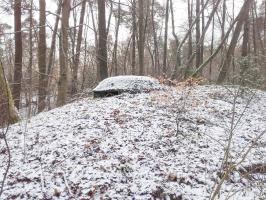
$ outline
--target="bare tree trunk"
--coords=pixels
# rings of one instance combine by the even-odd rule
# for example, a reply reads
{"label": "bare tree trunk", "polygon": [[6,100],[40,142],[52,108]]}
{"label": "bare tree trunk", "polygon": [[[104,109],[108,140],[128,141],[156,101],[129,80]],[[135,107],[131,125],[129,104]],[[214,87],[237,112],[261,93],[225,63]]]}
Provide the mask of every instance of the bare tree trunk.
{"label": "bare tree trunk", "polygon": [[123,72],[125,76],[127,73],[127,65],[128,61],[127,63],[128,59],[128,55],[130,53],[128,53],[130,48],[132,37],[132,35],[129,39],[129,41],[128,41],[125,53],[123,64]]}
{"label": "bare tree trunk", "polygon": [[[88,2],[91,14],[91,18],[93,29],[94,34],[95,46],[95,53],[96,51],[98,55],[99,47],[98,36],[98,32],[95,20],[94,12],[93,7],[93,1],[90,1]],[[100,68],[100,63],[98,62],[98,58],[97,56],[96,68],[97,80],[98,78],[98,73],[99,75],[98,71]]]}
{"label": "bare tree trunk", "polygon": [[138,48],[139,62],[139,75],[144,75],[144,51],[145,43],[144,20],[144,1],[142,0],[138,0],[139,10],[139,20],[138,18],[139,32]]}
{"label": "bare tree trunk", "polygon": [[15,53],[14,72],[14,81],[12,89],[12,92],[14,99],[15,106],[19,109],[21,92],[22,71],[22,41],[21,22],[21,0],[16,0],[14,6],[14,18],[15,38]]}
{"label": "bare tree trunk", "polygon": [[52,38],[51,42],[49,55],[48,58],[47,72],[48,78],[49,79],[50,74],[51,74],[53,62],[54,55],[55,53],[56,41],[56,37],[58,33],[58,28],[59,22],[61,11],[62,4],[62,0],[59,0],[58,8],[57,9],[55,22],[53,30]]}
{"label": "bare tree trunk", "polygon": [[40,7],[39,16],[39,31],[38,50],[38,56],[39,76],[38,95],[38,112],[42,112],[45,108],[46,102],[45,104],[46,94],[46,77],[47,79],[46,72],[46,48],[47,50],[46,43],[46,27],[45,29],[46,23],[46,5],[45,1],[41,0],[39,0],[39,9]]}
{"label": "bare tree trunk", "polygon": [[108,36],[110,28],[112,16],[113,10],[113,1],[109,1],[110,5],[110,9],[108,10],[110,10],[108,18],[107,29],[106,33],[107,35]]}
{"label": "bare tree trunk", "polygon": [[48,57],[47,72],[46,71],[47,77],[45,85],[46,83],[47,92],[46,90],[48,109],[51,109],[50,102],[50,82],[52,70],[55,55],[56,47],[56,40],[58,33],[58,28],[61,11],[62,5],[62,0],[59,0],[58,5],[58,7],[56,13],[56,17],[54,26],[52,36],[51,42],[50,49]]}
{"label": "bare tree trunk", "polygon": [[[73,28],[71,27],[69,27],[69,38],[70,42],[69,49],[72,50],[68,52],[71,52],[71,55],[69,55],[69,68],[71,72],[71,80],[72,82],[74,71],[74,65],[73,67],[75,60],[75,50],[76,46],[77,28],[77,10],[76,10],[78,3],[77,5],[77,1],[71,1],[71,3],[72,9],[71,7],[72,13],[71,11],[72,17],[70,17],[73,24]],[[72,84],[70,89],[71,95],[72,93]]]}
{"label": "bare tree trunk", "polygon": [[27,84],[28,86],[27,91],[28,89],[28,110],[27,117],[29,118],[31,117],[31,113],[32,107],[31,108],[32,102],[32,74],[33,56],[33,21],[33,0],[30,1],[29,19],[30,24],[29,27],[29,60],[27,72],[28,76]]}
{"label": "bare tree trunk", "polygon": [[228,0],[223,0],[222,9],[222,18],[221,29],[222,33],[221,35],[221,39],[222,41],[225,35],[225,28],[226,14],[226,6],[227,8],[226,1]]}
{"label": "bare tree trunk", "polygon": [[[84,55],[83,67],[82,74],[81,89],[82,92],[84,90],[85,80],[86,67],[87,63],[87,37],[85,37],[85,42],[84,40],[85,45],[84,50],[85,48],[84,52],[85,50]],[[85,30],[85,35],[87,35],[86,33],[88,32],[86,31]]]}
{"label": "bare tree trunk", "polygon": [[[189,31],[188,38],[188,51],[187,55],[188,61],[185,71],[184,75],[186,79],[188,77],[191,66],[192,62],[193,64],[193,58],[191,61],[190,59],[192,55],[193,51],[192,40],[192,31]],[[192,16],[193,10],[193,0],[192,1],[191,3],[191,0],[188,0],[188,5],[187,3],[188,9],[188,24],[189,28],[192,27],[192,22],[193,14]]]}
{"label": "bare tree trunk", "polygon": [[[209,18],[208,16],[208,20],[204,28],[202,29],[202,33],[198,41],[198,43],[196,43],[196,48],[200,48],[203,43],[204,39],[206,33],[217,10],[221,1],[222,0],[217,0],[213,6],[212,13],[211,11]],[[191,57],[190,57],[188,62],[192,62],[190,61],[193,60],[194,57],[197,52],[196,50],[195,54],[194,52]],[[199,74],[197,75],[200,75],[202,71],[202,69],[198,70]],[[202,65],[203,60],[201,60],[200,64],[201,63]],[[202,55],[201,53],[200,55]],[[200,58],[202,59],[204,58]]]}
{"label": "bare tree trunk", "polygon": [[[211,44],[210,51],[210,55],[212,55],[214,50],[214,41],[215,27],[215,19],[213,16],[212,23],[212,31]],[[209,79],[212,80],[212,60],[210,61],[209,70]],[[213,1],[213,7],[215,2],[214,1],[214,0]]]}
{"label": "bare tree trunk", "polygon": [[[265,48],[264,43],[261,36],[261,32],[259,30],[259,24],[257,20],[256,20],[255,25],[256,23],[256,28],[257,32],[256,30],[258,41],[259,46],[261,53],[262,51],[263,56],[265,53]],[[256,19],[259,19],[259,17],[257,11],[257,3],[255,0],[254,5],[254,14]]]}
{"label": "bare tree trunk", "polygon": [[243,74],[244,74],[248,67],[248,64],[246,58],[248,55],[248,53],[249,49],[248,51],[249,35],[249,21],[248,16],[244,24],[244,28],[243,39],[241,53],[242,58],[244,58],[243,62],[241,62],[240,71],[240,78],[242,79],[240,79],[242,86],[244,83],[243,78]]}
{"label": "bare tree trunk", "polygon": [[15,107],[14,104],[11,92],[5,76],[4,69],[2,65],[2,63],[0,60],[0,114],[1,112],[0,119],[0,128],[9,125],[7,124],[12,124],[17,122],[19,121],[19,117]]}
{"label": "bare tree trunk", "polygon": [[72,89],[71,91],[72,95],[77,93],[78,89],[78,71],[80,60],[80,55],[82,39],[83,30],[83,26],[85,13],[86,5],[86,1],[83,1],[82,4],[80,15],[79,27],[77,40],[76,49],[73,66],[72,84]]}
{"label": "bare tree trunk", "polygon": [[[186,33],[184,37],[180,42],[179,46],[178,46],[177,50],[180,54],[180,51],[183,45],[191,33],[194,26],[197,22],[201,15],[201,14],[208,4],[210,0],[206,0],[206,2],[205,2],[203,7],[200,10],[193,21],[192,21],[188,31]],[[186,72],[185,73],[185,77],[189,76],[188,75],[189,69],[189,65],[187,64]],[[193,61],[189,59],[188,58],[188,63],[190,63]],[[193,59],[193,56],[190,56],[191,59]]]}
{"label": "bare tree trunk", "polygon": [[169,0],[166,0],[166,7],[165,22],[165,26],[164,41],[164,49],[163,64],[163,74],[166,75],[167,69],[167,52],[168,44],[167,46],[168,38],[168,29],[169,13]]}
{"label": "bare tree trunk", "polygon": [[218,53],[222,50],[222,48],[227,40],[230,34],[233,29],[235,24],[237,23],[237,19],[235,19],[230,26],[227,31],[224,37],[218,46],[212,54],[208,57],[206,61],[205,61],[200,65],[198,69],[195,70],[191,76],[197,76],[198,72],[199,71],[203,69],[204,67],[208,65],[208,63],[212,61],[212,59],[216,57]]}
{"label": "bare tree trunk", "polygon": [[[263,29],[263,41],[264,39],[263,43],[265,48],[266,48],[266,1],[264,4],[264,14],[263,27],[264,31]],[[266,51],[264,51],[263,56],[264,56],[263,61],[264,62],[263,65],[264,63],[263,72],[264,76],[266,76],[266,66],[265,68],[266,64]],[[264,81],[264,82],[266,86],[266,81]]]}
{"label": "bare tree trunk", "polygon": [[157,36],[157,32],[155,26],[154,12],[154,8],[155,0],[152,0],[152,8],[151,12],[152,22],[153,36],[154,48],[153,53],[154,51],[154,62],[155,74],[157,74],[157,76],[160,72],[159,68],[160,64],[159,57],[158,47]]}
{"label": "bare tree trunk", "polygon": [[244,31],[243,36],[242,49],[241,56],[244,57],[248,56],[248,53],[249,49],[248,51],[249,36],[249,26],[250,26],[248,18],[247,18],[244,25]]}
{"label": "bare tree trunk", "polygon": [[[204,56],[204,44],[205,34],[202,33],[204,33],[205,23],[205,14],[204,9],[202,13],[201,28],[202,36],[201,36],[202,38],[200,44],[200,49],[201,47],[200,52],[200,64],[202,64]],[[201,0],[201,6],[203,9],[204,5],[204,0]]]}
{"label": "bare tree trunk", "polygon": [[[196,68],[198,68],[200,66],[201,62],[201,54],[200,39],[201,34],[200,27],[200,17],[198,17],[196,22],[196,45],[197,43],[196,48]],[[200,0],[196,0],[196,15],[198,16],[200,11]]]}
{"label": "bare tree trunk", "polygon": [[[266,47],[266,2],[264,2],[264,16],[263,25],[264,29],[263,33],[264,43],[264,47]],[[265,51],[264,53],[266,53]]]}
{"label": "bare tree trunk", "polygon": [[[221,36],[221,41],[222,41],[225,35],[225,26],[226,18],[227,6],[226,1],[228,0],[223,0],[222,9],[222,14],[221,29],[221,33],[222,31]],[[225,45],[224,43],[221,49],[221,61],[223,60],[224,54]]]}
{"label": "bare tree trunk", "polygon": [[206,2],[204,4],[203,8],[201,8],[199,13],[197,14],[199,15],[196,15],[194,20],[192,21],[191,25],[185,35],[183,39],[182,39],[178,48],[178,51],[180,51],[183,45],[187,39],[193,28],[196,23],[198,18],[200,18],[200,16],[204,9],[206,9],[207,6],[210,1],[211,0],[206,0]]}
{"label": "bare tree trunk", "polygon": [[[175,32],[175,26],[174,15],[173,4],[172,0],[170,0],[170,9],[171,13],[172,25],[172,34],[175,40],[176,46],[177,49],[179,45],[179,40],[177,34]],[[171,78],[172,80],[177,78],[178,66],[179,68],[181,64],[180,51],[179,53],[176,49],[175,53],[176,51],[176,56],[175,67],[173,72],[171,76]]]}
{"label": "bare tree trunk", "polygon": [[70,0],[63,0],[62,7],[62,16],[61,25],[60,44],[60,75],[58,85],[58,91],[57,106],[61,106],[65,104],[66,103],[67,91],[67,83],[68,63],[68,33],[69,25],[70,5]]}
{"label": "bare tree trunk", "polygon": [[112,59],[112,69],[114,69],[114,75],[118,75],[118,66],[117,55],[118,41],[118,37],[120,25],[121,17],[121,7],[120,0],[119,0],[118,5],[118,13],[116,25],[115,35],[115,39],[113,52]]}
{"label": "bare tree trunk", "polygon": [[245,1],[242,7],[238,16],[237,17],[237,22],[236,27],[234,32],[228,49],[226,55],[226,57],[221,67],[221,70],[219,74],[217,82],[220,83],[221,83],[225,80],[226,76],[231,64],[232,58],[233,53],[234,55],[235,48],[240,34],[243,24],[246,20],[248,16],[249,9],[254,0],[245,0]]}
{"label": "bare tree trunk", "polygon": [[136,16],[136,0],[133,0],[132,7],[132,24],[133,22],[132,27],[132,56],[131,61],[132,59],[131,64],[131,72],[134,76],[136,73],[136,33],[137,29]]}
{"label": "bare tree trunk", "polygon": [[107,57],[107,36],[106,27],[105,4],[105,0],[98,0],[98,24],[99,38],[98,53],[97,57],[98,61],[97,72],[98,81],[100,81],[108,77]]}
{"label": "bare tree trunk", "polygon": [[252,29],[253,35],[252,33],[253,48],[255,57],[256,57],[258,53],[257,52],[257,37],[256,28],[256,24],[254,10],[255,9],[254,6],[253,4],[251,12],[252,14]]}
{"label": "bare tree trunk", "polygon": [[94,14],[93,7],[93,5],[91,1],[89,1],[89,6],[91,13],[92,22],[94,34],[95,35],[94,40],[95,38],[95,46],[97,50],[98,48],[98,44],[99,46],[98,41],[98,36],[97,32],[98,32],[96,25]]}

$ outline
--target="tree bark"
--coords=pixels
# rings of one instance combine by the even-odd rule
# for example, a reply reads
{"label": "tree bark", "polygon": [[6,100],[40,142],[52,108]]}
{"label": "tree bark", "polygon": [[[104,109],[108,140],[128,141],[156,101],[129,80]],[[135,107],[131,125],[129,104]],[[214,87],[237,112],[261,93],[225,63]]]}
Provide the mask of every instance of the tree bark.
{"label": "tree bark", "polygon": [[244,57],[248,56],[248,51],[249,35],[249,25],[250,27],[249,21],[247,18],[244,25],[243,41],[242,44],[241,56]]}
{"label": "tree bark", "polygon": [[[208,20],[205,26],[203,27],[201,35],[198,41],[198,43],[196,43],[196,48],[198,49],[199,47],[199,50],[196,50],[196,52],[192,54],[188,61],[188,64],[190,61],[191,63],[194,58],[195,54],[197,54],[197,52],[202,50],[201,46],[202,46],[204,42],[204,38],[206,33],[217,10],[221,1],[222,0],[217,0],[213,6],[212,13],[211,11],[209,18],[208,16]],[[200,51],[200,63],[201,65],[203,62],[203,60],[201,60],[202,59],[203,59],[202,55]],[[198,72],[198,75],[201,75],[202,74],[202,70],[201,68]]]}
{"label": "tree bark", "polygon": [[[222,9],[222,14],[221,29],[221,33],[222,31],[221,36],[221,41],[222,41],[225,35],[225,28],[226,16],[227,6],[226,1],[228,0],[223,0]],[[224,47],[225,43],[222,47],[221,52],[221,62],[224,55]]]}
{"label": "tree bark", "polygon": [[[187,78],[188,77],[191,66],[191,65],[193,62],[194,61],[189,59],[191,58],[193,52],[191,51],[193,51],[192,40],[192,31],[189,31],[188,36],[188,50],[187,57],[188,61],[185,72],[185,78]],[[193,3],[191,3],[191,0],[188,0],[188,24],[189,28],[192,27],[192,22],[193,14],[192,16],[193,10]]]}
{"label": "tree bark", "polygon": [[55,24],[54,25],[52,37],[50,48],[50,50],[48,60],[47,70],[48,80],[50,75],[51,74],[53,62],[54,55],[56,44],[56,37],[58,33],[58,28],[59,22],[61,11],[62,4],[62,0],[60,0],[58,6],[56,14]]}
{"label": "tree bark", "polygon": [[118,13],[116,25],[115,35],[115,39],[113,51],[112,60],[112,69],[114,69],[114,75],[117,76],[118,74],[118,64],[117,57],[118,41],[118,37],[120,25],[121,17],[121,7],[120,0],[119,0],[118,5]]}
{"label": "tree bark", "polygon": [[[200,51],[200,64],[202,64],[204,56],[204,42],[205,36],[204,32],[205,24],[205,13],[203,9],[202,16],[201,25],[202,23],[201,28],[202,36],[201,34],[202,39],[200,41],[200,46],[201,50]],[[205,6],[204,5],[204,0],[201,0],[201,7]]]}
{"label": "tree bark", "polygon": [[[214,50],[214,43],[215,35],[214,37],[215,31],[215,17],[213,17],[212,22],[212,29],[211,44],[210,51],[210,55],[212,55]],[[212,60],[210,61],[209,70],[209,79],[212,80]],[[214,1],[214,0],[213,1],[213,6],[215,2]]]}
{"label": "tree bark", "polygon": [[71,91],[72,95],[76,94],[78,90],[78,71],[80,60],[80,55],[82,39],[83,29],[84,18],[85,14],[86,6],[86,1],[84,0],[82,3],[82,5],[80,15],[79,27],[77,40],[76,49],[73,66],[72,84],[72,89]]}
{"label": "tree bark", "polygon": [[60,44],[59,54],[60,58],[60,75],[58,85],[58,91],[57,106],[61,106],[65,104],[66,103],[67,91],[67,83],[68,63],[68,33],[69,25],[70,5],[70,0],[63,0],[62,7],[62,16],[61,25]]}
{"label": "tree bark", "polygon": [[166,75],[167,69],[167,52],[168,44],[167,46],[168,38],[168,29],[169,13],[169,0],[166,0],[166,8],[165,21],[165,25],[164,40],[164,47],[163,62],[163,74]]}
{"label": "tree bark", "polygon": [[244,24],[244,25],[243,41],[242,44],[241,55],[244,60],[241,62],[240,71],[240,82],[242,86],[244,83],[244,79],[243,79],[244,77],[243,76],[248,67],[248,63],[246,59],[246,58],[248,55],[249,47],[248,49],[249,39],[249,21],[248,16]]}
{"label": "tree bark", "polygon": [[159,65],[160,67],[159,55],[158,46],[157,35],[157,31],[155,25],[154,10],[155,0],[152,0],[152,8],[151,12],[152,22],[153,38],[154,48],[153,52],[154,56],[154,63],[155,73],[157,76],[160,72]]}
{"label": "tree bark", "polygon": [[32,100],[32,74],[33,56],[33,21],[33,0],[30,1],[29,19],[30,23],[29,28],[29,61],[27,70],[28,78],[27,82],[28,88],[27,87],[28,93],[28,110],[27,117],[30,118],[31,116],[32,106],[31,108]]}
{"label": "tree bark", "polygon": [[[200,38],[201,34],[200,27],[200,17],[198,17],[196,23],[196,45],[197,43],[196,48],[196,68],[198,68],[200,66],[201,62],[201,49]],[[198,16],[200,12],[200,0],[196,0],[196,16]],[[203,14],[203,11],[202,12]]]}
{"label": "tree bark", "polygon": [[97,57],[98,61],[97,72],[98,81],[100,81],[108,77],[107,55],[107,38],[106,25],[105,6],[105,0],[98,0],[98,24],[99,38],[98,53]]}
{"label": "tree bark", "polygon": [[199,67],[199,68],[196,69],[191,76],[195,77],[196,76],[197,76],[199,71],[203,69],[209,62],[211,62],[222,49],[222,48],[227,40],[230,34],[233,29],[235,24],[236,24],[237,20],[235,19],[228,29],[224,37],[218,46],[215,50],[207,59],[207,60],[202,63]]}
{"label": "tree bark", "polygon": [[45,108],[46,102],[45,104],[46,94],[46,81],[47,77],[46,72],[46,48],[47,50],[46,43],[46,27],[45,29],[46,23],[46,2],[42,0],[39,0],[39,10],[40,8],[39,15],[39,31],[38,50],[38,56],[39,76],[38,95],[38,112],[42,112]]}
{"label": "tree bark", "polygon": [[0,113],[1,111],[0,120],[0,128],[7,126],[8,124],[12,124],[17,122],[19,121],[19,117],[16,108],[15,108],[11,92],[5,76],[4,69],[2,65],[2,63],[0,60]]}
{"label": "tree bark", "polygon": [[131,64],[131,72],[134,76],[136,73],[136,33],[137,29],[136,14],[136,0],[133,0],[132,7],[132,56],[131,61],[132,59]]}
{"label": "tree bark", "polygon": [[[174,1],[170,0],[170,9],[171,13],[172,25],[172,34],[175,40],[176,46],[177,49],[179,45],[179,40],[177,34],[175,32],[175,26],[174,15],[173,2]],[[176,49],[175,53],[176,51],[176,57],[175,66],[172,74],[171,77],[172,81],[173,79],[177,79],[178,73],[177,75],[178,70],[178,66],[179,68],[181,64],[181,59],[180,54]]]}
{"label": "tree bark", "polygon": [[[253,35],[252,33],[253,48],[254,53],[255,57],[258,55],[257,40],[257,36],[256,23],[254,11],[255,7],[254,9],[254,5],[253,4],[251,12],[252,14],[252,29]],[[256,58],[255,59],[256,61]]]}
{"label": "tree bark", "polygon": [[14,4],[14,17],[15,37],[15,53],[14,72],[14,81],[12,89],[12,92],[14,100],[15,105],[19,110],[21,91],[22,71],[22,42],[21,23],[21,0],[16,0]]}
{"label": "tree bark", "polygon": [[226,55],[226,57],[221,67],[221,70],[218,77],[217,83],[222,83],[225,79],[231,64],[233,53],[234,55],[235,48],[237,44],[240,33],[244,22],[247,20],[248,16],[249,9],[254,0],[246,0],[243,5],[237,17],[237,23],[228,49]]}
{"label": "tree bark", "polygon": [[139,75],[144,75],[144,51],[145,43],[144,20],[144,1],[142,0],[138,0],[139,12],[139,20],[138,18],[139,32],[138,48],[139,62]]}

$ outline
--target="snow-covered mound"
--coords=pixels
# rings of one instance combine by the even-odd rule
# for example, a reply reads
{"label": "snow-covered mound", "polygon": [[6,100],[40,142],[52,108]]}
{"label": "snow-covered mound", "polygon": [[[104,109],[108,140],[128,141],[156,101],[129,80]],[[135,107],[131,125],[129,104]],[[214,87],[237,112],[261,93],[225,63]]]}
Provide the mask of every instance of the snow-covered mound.
{"label": "snow-covered mound", "polygon": [[[197,87],[176,88],[148,93],[134,94],[123,94],[118,96],[102,99],[84,99],[57,109],[33,117],[27,125],[23,122],[10,128],[8,136],[12,157],[11,167],[7,179],[2,199],[122,199],[168,199],[205,200],[209,198],[215,184],[221,180],[221,165],[233,120],[233,136],[230,151],[230,163],[237,163],[241,159],[251,144],[253,148],[241,164],[242,169],[253,164],[266,164],[266,136],[264,135],[258,141],[254,140],[266,127],[266,94],[257,90],[255,96],[245,94],[235,100],[232,95],[233,90],[215,86],[195,86]],[[266,187],[266,177],[264,173],[243,174],[241,170],[232,172],[221,187],[221,199],[225,199],[232,195],[232,199],[248,200],[253,199],[265,199]],[[2,180],[7,161],[7,151],[1,139],[0,144],[0,180]],[[236,109],[232,110],[234,104]]]}
{"label": "snow-covered mound", "polygon": [[145,76],[136,76],[130,75],[128,76],[118,76],[107,78],[100,82],[97,87],[93,90],[94,94],[96,93],[107,92],[112,92],[116,91],[120,93],[123,92],[127,92],[136,93],[148,91],[161,90],[162,86],[160,85],[159,81],[153,78]]}

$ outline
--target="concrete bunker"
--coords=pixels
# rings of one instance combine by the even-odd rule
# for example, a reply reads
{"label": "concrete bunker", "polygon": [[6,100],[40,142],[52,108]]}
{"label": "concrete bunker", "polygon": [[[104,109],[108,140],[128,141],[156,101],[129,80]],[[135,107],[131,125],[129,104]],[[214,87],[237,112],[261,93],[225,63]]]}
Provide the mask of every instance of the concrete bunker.
{"label": "concrete bunker", "polygon": [[132,76],[118,76],[112,77],[105,79],[99,83],[97,87],[93,89],[93,94],[94,98],[100,98],[113,96],[122,94],[123,93],[129,93],[133,94],[137,93],[148,92],[156,90],[162,90],[162,87],[158,80],[151,77],[145,76],[136,76],[130,75]]}

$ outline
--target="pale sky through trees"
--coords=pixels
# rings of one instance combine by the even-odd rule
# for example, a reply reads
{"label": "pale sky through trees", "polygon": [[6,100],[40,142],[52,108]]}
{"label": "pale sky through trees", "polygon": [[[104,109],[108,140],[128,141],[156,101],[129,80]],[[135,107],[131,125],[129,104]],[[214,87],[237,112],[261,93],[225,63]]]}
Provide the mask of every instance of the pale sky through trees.
{"label": "pale sky through trees", "polygon": [[[187,4],[186,0],[174,0],[173,2],[175,18],[175,29],[178,36],[181,37],[186,30],[187,28]],[[12,26],[13,26],[13,16],[0,13],[0,23],[6,23]],[[52,13],[56,13],[57,6],[54,0],[46,0],[47,3],[46,10]],[[119,32],[119,36],[120,40],[126,40],[128,35],[129,35],[130,30],[126,28],[123,26]],[[48,25],[47,29],[47,33],[51,35],[51,31],[49,27],[52,25],[55,17],[51,14],[47,14],[47,20],[50,25]],[[235,15],[238,12],[243,2],[243,0],[239,0],[235,1]],[[228,11],[231,16],[232,13],[232,0],[228,0]],[[88,30],[88,34],[92,35],[89,39],[93,44],[94,40],[93,32],[92,30]],[[115,24],[114,20],[112,20],[111,27],[111,31],[114,30]],[[36,10],[34,14],[35,18],[38,22],[38,13]],[[165,1],[163,0],[159,0],[159,1],[164,8],[165,6]],[[128,4],[128,0],[122,0],[121,3],[124,4]],[[38,7],[38,1],[34,0],[34,3],[35,7]],[[164,25],[164,21],[162,18],[161,23],[162,28]],[[127,6],[123,5],[122,4],[122,9],[127,9]],[[169,31],[169,37],[171,38],[172,36],[171,31]],[[27,17],[27,12],[21,17],[25,18],[26,15]],[[92,22],[88,22],[89,26],[92,27]],[[108,14],[109,9],[107,7],[107,18],[109,13]],[[169,27],[171,30],[171,24],[169,20]],[[217,36],[217,40],[219,38],[218,34]],[[206,16],[209,13],[205,13]],[[116,6],[114,3],[114,7]],[[70,21],[70,25],[71,27],[71,23]],[[207,37],[208,39],[208,35],[207,33]],[[231,14],[230,12],[231,9]]]}
{"label": "pale sky through trees", "polygon": [[191,199],[195,200],[238,199],[245,200],[266,198],[266,37],[266,0],[0,0],[0,199],[140,199]]}

